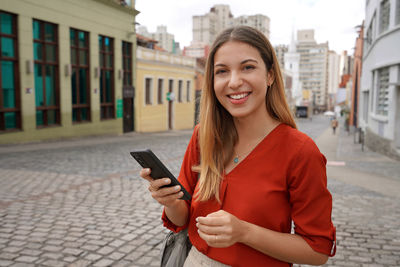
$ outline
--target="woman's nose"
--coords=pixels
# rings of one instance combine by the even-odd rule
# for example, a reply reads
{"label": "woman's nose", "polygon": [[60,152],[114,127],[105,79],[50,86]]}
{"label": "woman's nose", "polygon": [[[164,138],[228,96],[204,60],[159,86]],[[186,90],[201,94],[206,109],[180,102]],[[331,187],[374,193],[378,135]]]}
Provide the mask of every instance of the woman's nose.
{"label": "woman's nose", "polygon": [[231,72],[230,81],[229,79],[229,84],[228,86],[233,89],[237,89],[239,87],[243,84],[243,81],[239,73],[235,72]]}

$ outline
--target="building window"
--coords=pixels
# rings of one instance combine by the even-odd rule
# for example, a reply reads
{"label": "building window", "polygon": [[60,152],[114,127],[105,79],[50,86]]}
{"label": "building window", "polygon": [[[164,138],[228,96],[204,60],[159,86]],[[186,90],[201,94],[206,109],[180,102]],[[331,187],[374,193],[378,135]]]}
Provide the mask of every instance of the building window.
{"label": "building window", "polygon": [[180,80],[178,82],[178,102],[183,102],[183,82],[184,81]]}
{"label": "building window", "polygon": [[122,65],[123,71],[123,85],[126,86],[132,86],[132,43],[123,41],[122,44],[122,57],[123,55],[122,61],[123,67]]}
{"label": "building window", "polygon": [[42,127],[60,124],[59,85],[59,73],[58,50],[58,36],[57,25],[47,22],[35,20],[33,22],[34,59],[35,98],[36,106],[36,124],[38,127]]}
{"label": "building window", "polygon": [[390,4],[389,0],[383,0],[380,4],[380,29],[380,33],[384,32],[385,31],[389,28],[390,12]]}
{"label": "building window", "polygon": [[0,91],[0,132],[15,129],[21,129],[20,108],[19,77],[17,42],[17,24],[16,15],[0,11]]}
{"label": "building window", "polygon": [[99,45],[100,79],[100,97],[101,115],[101,119],[110,119],[115,118],[114,95],[114,53],[113,38],[108,37],[99,35]]}
{"label": "building window", "polygon": [[190,102],[191,100],[191,94],[190,81],[187,81],[186,86],[187,84],[186,89],[186,98],[187,102]]}
{"label": "building window", "polygon": [[388,96],[389,92],[389,67],[388,67],[378,70],[378,74],[377,95],[377,114],[387,116],[388,114],[388,106],[389,100]]}
{"label": "building window", "polygon": [[396,18],[395,16],[396,20],[396,25],[399,24],[400,24],[400,0],[397,0],[396,3]]}
{"label": "building window", "polygon": [[369,109],[368,111],[369,103],[369,91],[364,91],[363,94],[363,120],[366,122],[368,122],[368,115]]}
{"label": "building window", "polygon": [[152,103],[152,78],[145,78],[145,104],[147,105],[151,105]]}
{"label": "building window", "polygon": [[90,62],[89,57],[89,36],[88,32],[82,31],[75,29],[70,29],[71,60],[72,72],[71,76],[72,94],[72,118],[73,122],[79,122],[90,121],[90,94],[89,63]]}
{"label": "building window", "polygon": [[163,79],[158,79],[158,104],[163,104]]}

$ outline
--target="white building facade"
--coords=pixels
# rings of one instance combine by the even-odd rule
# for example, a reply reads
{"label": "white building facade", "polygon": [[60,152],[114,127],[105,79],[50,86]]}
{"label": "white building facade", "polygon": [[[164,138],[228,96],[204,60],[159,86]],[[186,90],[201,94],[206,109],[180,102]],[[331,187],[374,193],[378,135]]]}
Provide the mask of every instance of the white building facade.
{"label": "white building facade", "polygon": [[328,96],[329,94],[328,103],[328,110],[333,110],[334,104],[336,101],[335,97],[338,89],[339,88],[340,78],[340,73],[339,75],[340,67],[340,55],[338,55],[335,51],[329,50],[328,55]]}
{"label": "white building facade", "polygon": [[312,92],[313,99],[312,99],[314,110],[323,111],[327,109],[328,99],[328,54],[329,48],[327,42],[319,44],[314,40],[314,30],[298,30],[297,35],[297,51],[300,55],[300,80],[303,90],[308,90]]}
{"label": "white building facade", "polygon": [[291,43],[288,49],[288,50],[289,51],[284,54],[284,68],[292,77],[292,91],[291,95],[295,106],[299,106],[303,105],[302,87],[300,81],[300,55],[301,54],[297,53],[296,44],[294,38],[292,37]]}
{"label": "white building facade", "polygon": [[366,0],[366,12],[364,38],[363,61],[361,79],[361,90],[359,98],[359,124],[364,130],[366,134],[366,145],[372,149],[400,159],[400,48],[400,0],[375,0],[377,1]]}

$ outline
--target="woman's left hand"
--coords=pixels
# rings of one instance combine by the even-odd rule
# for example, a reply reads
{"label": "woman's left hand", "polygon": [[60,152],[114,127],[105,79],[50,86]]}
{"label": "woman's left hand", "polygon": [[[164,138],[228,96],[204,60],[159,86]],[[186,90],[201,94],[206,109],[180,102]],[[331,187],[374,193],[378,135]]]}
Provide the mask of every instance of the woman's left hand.
{"label": "woman's left hand", "polygon": [[246,223],[233,215],[223,210],[219,210],[219,211],[209,214],[205,217],[200,217],[196,218],[198,231],[199,235],[209,246],[221,248],[228,247],[238,242],[241,242],[246,232]]}

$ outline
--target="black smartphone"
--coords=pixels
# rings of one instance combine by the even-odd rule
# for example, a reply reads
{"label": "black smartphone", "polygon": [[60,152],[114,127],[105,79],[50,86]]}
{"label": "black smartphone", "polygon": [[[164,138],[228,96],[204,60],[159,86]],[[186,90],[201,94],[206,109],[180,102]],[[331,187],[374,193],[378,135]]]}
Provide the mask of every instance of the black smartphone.
{"label": "black smartphone", "polygon": [[145,150],[137,150],[130,152],[131,156],[144,168],[150,168],[151,172],[150,176],[155,179],[165,178],[166,177],[171,179],[171,183],[166,187],[178,185],[181,187],[181,191],[185,194],[180,199],[186,200],[190,200],[191,196],[175,177],[159,159],[149,148]]}

